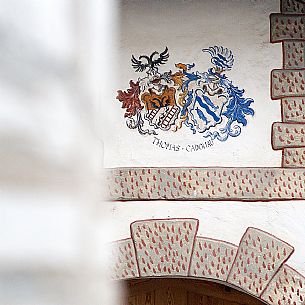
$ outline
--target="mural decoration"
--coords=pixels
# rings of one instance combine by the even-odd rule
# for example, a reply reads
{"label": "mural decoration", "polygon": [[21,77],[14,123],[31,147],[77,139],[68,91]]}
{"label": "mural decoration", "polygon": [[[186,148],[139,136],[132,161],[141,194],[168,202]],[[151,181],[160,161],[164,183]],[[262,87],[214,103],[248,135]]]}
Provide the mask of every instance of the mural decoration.
{"label": "mural decoration", "polygon": [[175,71],[160,72],[159,68],[167,63],[170,54],[167,46],[162,53],[155,51],[150,56],[142,55],[137,58],[133,55],[131,59],[132,66],[136,72],[145,74],[136,81],[130,80],[129,87],[126,91],[118,90],[117,99],[122,103],[122,107],[126,110],[125,115],[127,126],[132,129],[137,129],[141,135],[156,135],[161,131],[169,131],[176,132],[183,128],[188,128],[192,134],[200,134],[205,138],[213,140],[225,141],[230,137],[240,136],[242,127],[247,125],[247,116],[254,116],[254,111],[250,106],[254,99],[244,97],[244,90],[235,86],[225,73],[233,68],[234,58],[232,51],[222,46],[214,46],[202,50],[202,52],[210,55],[212,67],[205,72],[196,71],[195,63],[189,64],[179,63],[175,64]]}
{"label": "mural decoration", "polygon": [[[275,69],[271,71],[271,98],[280,103],[282,117],[280,121],[276,122],[272,125],[271,141],[273,149],[282,150],[282,160],[281,167],[248,167],[244,168],[234,167],[213,168],[209,167],[205,168],[181,167],[174,168],[166,167],[158,167],[134,168],[130,167],[109,169],[107,179],[109,199],[114,200],[172,200],[204,200],[266,201],[291,200],[305,200],[305,187],[304,183],[305,171],[305,75],[305,54],[304,50],[305,42],[305,5],[301,1],[291,0],[281,0],[281,11],[270,15],[270,43],[282,44],[282,67]],[[181,76],[183,69],[181,73],[171,77],[182,86],[186,76]],[[156,143],[160,144],[157,138]]]}

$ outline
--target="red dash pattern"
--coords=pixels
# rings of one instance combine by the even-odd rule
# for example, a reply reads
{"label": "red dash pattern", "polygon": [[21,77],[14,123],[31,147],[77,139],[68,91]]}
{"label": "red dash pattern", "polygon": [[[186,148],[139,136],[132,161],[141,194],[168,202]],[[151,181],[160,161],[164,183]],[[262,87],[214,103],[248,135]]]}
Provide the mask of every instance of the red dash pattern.
{"label": "red dash pattern", "polygon": [[239,287],[241,287],[246,291],[253,294],[258,297],[266,287],[271,279],[285,261],[289,258],[293,251],[293,247],[288,244],[265,232],[254,228],[248,228],[243,237],[240,243],[236,257],[228,279],[228,282]]}
{"label": "red dash pattern", "polygon": [[138,262],[140,275],[144,277],[149,276],[180,275],[187,276],[189,269],[191,257],[193,250],[194,240],[197,232],[198,220],[192,219],[184,219],[180,220],[163,220],[137,221],[131,225],[131,229],[132,237],[135,242],[136,251],[139,258]]}
{"label": "red dash pattern", "polygon": [[190,276],[226,281],[237,251],[237,246],[219,240],[209,239],[210,238],[197,237],[195,243],[194,252],[192,257],[192,261],[190,271]]}
{"label": "red dash pattern", "polygon": [[279,99],[285,97],[300,97],[305,96],[305,70],[286,70],[281,69],[277,70],[273,70],[271,74],[272,90],[272,99]]}
{"label": "red dash pattern", "polygon": [[117,241],[113,243],[111,261],[113,262],[112,266],[112,270],[111,274],[113,279],[123,279],[134,278],[139,276],[136,260],[136,256],[134,247],[133,242],[131,238],[128,239]]}
{"label": "red dash pattern", "polygon": [[305,16],[301,14],[300,15],[280,14],[270,14],[271,30],[271,42],[279,42],[285,40],[305,40],[305,29],[304,25],[305,23]]}
{"label": "red dash pattern", "polygon": [[272,135],[272,144],[274,149],[290,148],[301,147],[305,147],[305,124],[297,123],[298,124],[290,123],[275,123],[273,124]]}
{"label": "red dash pattern", "polygon": [[262,299],[269,304],[280,305],[287,305],[285,304],[294,305],[305,305],[305,278],[293,269],[290,267],[284,264],[280,270],[275,276],[270,283],[267,288],[262,295]]}

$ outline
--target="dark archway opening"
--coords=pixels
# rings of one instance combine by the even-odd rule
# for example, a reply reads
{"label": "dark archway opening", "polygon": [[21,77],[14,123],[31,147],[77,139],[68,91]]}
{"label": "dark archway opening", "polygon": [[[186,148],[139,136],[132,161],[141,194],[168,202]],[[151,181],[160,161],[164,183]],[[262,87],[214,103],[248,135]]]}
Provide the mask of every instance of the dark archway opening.
{"label": "dark archway opening", "polygon": [[153,278],[151,279],[145,279],[129,280],[125,281],[125,297],[122,305],[261,305],[266,304],[261,301],[249,295],[227,286],[218,283],[207,281],[194,279],[170,278]]}

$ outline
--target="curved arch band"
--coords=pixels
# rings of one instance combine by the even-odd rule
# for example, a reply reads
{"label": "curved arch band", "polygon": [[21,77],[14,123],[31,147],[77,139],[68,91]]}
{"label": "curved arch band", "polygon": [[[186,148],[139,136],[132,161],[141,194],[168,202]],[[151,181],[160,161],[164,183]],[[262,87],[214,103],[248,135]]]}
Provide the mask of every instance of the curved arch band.
{"label": "curved arch band", "polygon": [[197,236],[199,220],[190,218],[180,219],[174,219],[146,220],[133,222],[130,227],[131,237],[124,240],[120,240],[113,243],[113,249],[112,258],[117,257],[113,261],[112,271],[113,279],[120,280],[135,278],[164,277],[195,277],[195,278],[215,281],[232,286],[261,300],[271,305],[275,304],[280,305],[290,304],[305,305],[305,277],[287,265],[286,262],[293,253],[294,248],[286,242],[268,233],[256,228],[249,227],[242,237],[238,246],[224,241],[205,237]]}

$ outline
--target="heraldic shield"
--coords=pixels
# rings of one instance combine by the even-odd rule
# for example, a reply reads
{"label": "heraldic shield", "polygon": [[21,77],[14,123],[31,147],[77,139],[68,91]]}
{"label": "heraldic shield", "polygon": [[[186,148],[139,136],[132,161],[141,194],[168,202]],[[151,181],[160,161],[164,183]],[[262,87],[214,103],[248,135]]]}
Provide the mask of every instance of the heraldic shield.
{"label": "heraldic shield", "polygon": [[137,81],[130,81],[130,88],[125,91],[119,90],[117,98],[122,104],[122,108],[126,109],[127,126],[132,129],[137,129],[140,134],[156,135],[158,130],[175,132],[184,127],[189,128],[193,134],[199,133],[205,138],[216,139],[220,141],[225,141],[230,137],[236,137],[240,135],[242,127],[247,125],[247,115],[254,116],[254,111],[250,106],[254,99],[244,97],[244,90],[234,86],[224,73],[232,69],[234,61],[232,51],[220,45],[201,50],[211,56],[212,67],[205,72],[195,71],[195,64],[176,63],[175,67],[176,71],[160,72],[159,67],[167,62],[169,56],[168,47],[161,53],[155,51],[150,56],[142,55],[137,59],[133,55],[131,59],[132,65],[136,72],[145,72],[144,77],[139,77]]}

